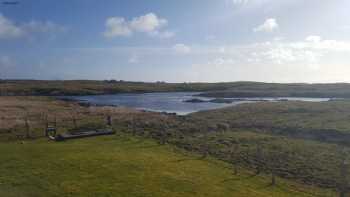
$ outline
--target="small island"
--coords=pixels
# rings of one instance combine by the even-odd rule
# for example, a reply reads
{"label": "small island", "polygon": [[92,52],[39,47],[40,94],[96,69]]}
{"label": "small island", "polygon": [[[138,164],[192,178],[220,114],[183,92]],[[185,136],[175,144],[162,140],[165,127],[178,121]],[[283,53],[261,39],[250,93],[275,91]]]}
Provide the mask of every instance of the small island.
{"label": "small island", "polygon": [[198,103],[209,102],[201,99],[195,98],[191,99],[185,100],[182,102],[194,103]]}

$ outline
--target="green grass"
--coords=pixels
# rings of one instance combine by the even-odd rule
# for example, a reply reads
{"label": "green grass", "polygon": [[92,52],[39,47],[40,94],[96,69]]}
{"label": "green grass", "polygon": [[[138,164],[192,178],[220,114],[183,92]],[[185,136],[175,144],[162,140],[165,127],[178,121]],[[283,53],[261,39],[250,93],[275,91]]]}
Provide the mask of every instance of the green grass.
{"label": "green grass", "polygon": [[242,169],[238,176],[233,175],[232,170],[229,164],[210,158],[203,160],[196,155],[183,152],[168,145],[161,146],[152,140],[137,138],[124,134],[113,136],[106,136],[69,141],[61,143],[51,142],[44,139],[29,141],[0,143],[0,196],[15,197],[85,196],[131,196],[150,197],[165,196],[169,197],[182,196],[293,196],[331,196],[333,192],[303,186],[280,179],[277,186],[269,186],[268,177],[260,176],[253,176],[247,171]]}

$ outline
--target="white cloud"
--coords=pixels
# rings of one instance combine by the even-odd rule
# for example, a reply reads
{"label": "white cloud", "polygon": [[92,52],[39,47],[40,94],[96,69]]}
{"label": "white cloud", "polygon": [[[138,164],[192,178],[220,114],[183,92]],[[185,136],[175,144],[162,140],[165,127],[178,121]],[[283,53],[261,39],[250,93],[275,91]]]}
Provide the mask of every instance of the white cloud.
{"label": "white cloud", "polygon": [[283,68],[291,70],[314,72],[315,70],[320,71],[328,70],[330,66],[341,66],[348,65],[350,61],[350,57],[346,54],[350,54],[350,42],[333,40],[324,40],[319,36],[308,36],[302,41],[291,42],[284,39],[278,39],[271,42],[266,42],[242,45],[233,45],[209,47],[201,46],[192,47],[191,54],[196,55],[198,59],[196,59],[194,65],[198,68],[202,66],[213,73],[220,69],[229,70],[230,73],[235,72],[235,67],[245,71],[245,66],[258,69],[263,67],[267,69],[269,68],[283,72]]}
{"label": "white cloud", "polygon": [[208,62],[208,65],[212,65],[219,68],[223,68],[225,67],[234,65],[237,62],[231,58],[227,57],[226,58],[224,57],[218,57],[220,58],[215,58],[215,59]]}
{"label": "white cloud", "polygon": [[297,82],[303,81],[307,82],[336,81],[348,80],[345,76],[350,74],[350,70],[348,67],[350,60],[349,54],[350,52],[350,42],[333,40],[325,40],[316,36],[312,37],[308,36],[303,41],[291,41],[281,40],[251,44],[239,45],[233,45],[209,47],[201,46],[192,47],[192,54],[197,55],[197,59],[193,60],[185,77],[191,80],[204,81],[227,81],[248,80],[269,81],[273,80],[283,82]]}
{"label": "white cloud", "polygon": [[237,5],[247,4],[249,0],[231,0],[233,4],[237,4],[235,5],[239,4]]}
{"label": "white cloud", "polygon": [[159,18],[153,13],[148,13],[146,15],[134,18],[130,23],[130,27],[136,31],[143,32],[153,32],[158,29],[164,26],[168,23],[166,19]]}
{"label": "white cloud", "polygon": [[290,43],[290,46],[296,49],[303,49],[318,50],[329,51],[346,52],[350,52],[350,44],[349,42],[333,40],[324,40],[319,36],[307,36],[304,42],[298,42]]}
{"label": "white cloud", "polygon": [[104,32],[104,36],[107,37],[126,36],[128,36],[132,34],[132,30],[130,29],[128,24],[125,20],[124,18],[118,17],[111,17],[107,19],[105,24],[106,26],[106,31]]}
{"label": "white cloud", "polygon": [[136,32],[146,33],[150,35],[150,36],[164,38],[169,38],[173,37],[176,33],[169,31],[161,31],[162,28],[166,26],[168,23],[167,19],[159,18],[155,13],[149,13],[142,16],[136,17],[129,21],[122,17],[111,17],[107,19],[105,25],[106,29],[103,36],[111,38],[121,36],[129,36]]}
{"label": "white cloud", "polygon": [[50,21],[43,22],[41,21],[37,21],[33,20],[29,22],[20,24],[16,24],[9,19],[4,16],[0,13],[0,39],[4,39],[17,38],[27,36],[29,36],[34,33],[52,33],[65,32],[66,28],[63,26],[54,23]]}
{"label": "white cloud", "polygon": [[177,53],[184,54],[190,53],[191,52],[191,48],[188,46],[184,44],[177,44],[173,46],[173,50]]}
{"label": "white cloud", "polygon": [[320,42],[321,41],[321,37],[319,36],[312,35],[305,38],[307,39],[304,40],[311,42]]}
{"label": "white cloud", "polygon": [[279,28],[279,26],[275,18],[268,18],[270,19],[266,19],[264,23],[257,27],[252,30],[255,32],[266,32],[270,33],[273,32]]}
{"label": "white cloud", "polygon": [[0,13],[0,38],[6,39],[7,38],[15,38],[20,37],[25,34],[24,33],[22,29],[14,24],[13,22],[5,17]]}
{"label": "white cloud", "polygon": [[269,63],[269,62],[280,65],[291,64],[302,64],[309,67],[310,68],[317,68],[320,61],[320,59],[323,55],[323,53],[318,51],[306,50],[296,50],[287,46],[281,46],[277,47],[273,47],[269,49],[265,52],[257,53],[256,57],[258,57],[260,61],[264,61],[265,63]]}

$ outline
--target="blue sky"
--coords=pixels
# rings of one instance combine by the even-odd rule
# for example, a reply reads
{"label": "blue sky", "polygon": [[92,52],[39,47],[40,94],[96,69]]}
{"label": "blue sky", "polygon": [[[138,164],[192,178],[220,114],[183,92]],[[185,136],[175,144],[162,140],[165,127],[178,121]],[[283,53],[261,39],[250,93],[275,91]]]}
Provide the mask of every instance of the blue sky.
{"label": "blue sky", "polygon": [[350,13],[350,2],[346,0],[186,0],[167,1],[161,0],[103,0],[17,0],[19,4],[13,5],[3,4],[4,0],[0,0],[0,78],[63,79],[117,79],[139,81],[164,81],[173,82],[196,81],[207,82],[248,80],[253,81],[280,82],[350,82]]}

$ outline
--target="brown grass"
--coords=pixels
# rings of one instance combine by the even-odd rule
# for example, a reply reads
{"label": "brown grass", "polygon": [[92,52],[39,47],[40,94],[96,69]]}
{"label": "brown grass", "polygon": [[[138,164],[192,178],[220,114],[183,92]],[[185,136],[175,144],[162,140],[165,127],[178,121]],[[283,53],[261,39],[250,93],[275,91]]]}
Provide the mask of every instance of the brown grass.
{"label": "brown grass", "polygon": [[7,140],[19,138],[23,138],[25,135],[25,123],[26,117],[29,121],[31,138],[39,137],[43,136],[46,124],[46,119],[48,119],[49,124],[53,124],[55,120],[60,131],[64,131],[72,127],[74,117],[79,125],[86,123],[104,123],[106,116],[110,115],[114,118],[119,119],[128,117],[133,114],[147,113],[122,107],[84,107],[72,102],[66,102],[47,97],[10,97],[0,97],[0,140]]}

